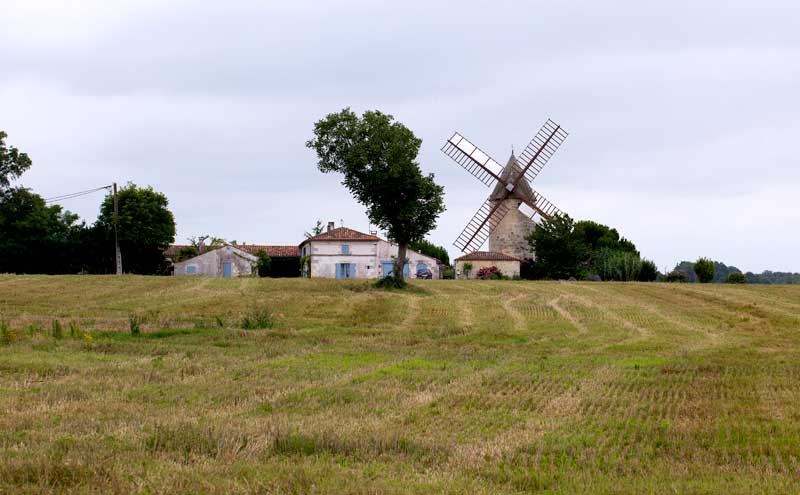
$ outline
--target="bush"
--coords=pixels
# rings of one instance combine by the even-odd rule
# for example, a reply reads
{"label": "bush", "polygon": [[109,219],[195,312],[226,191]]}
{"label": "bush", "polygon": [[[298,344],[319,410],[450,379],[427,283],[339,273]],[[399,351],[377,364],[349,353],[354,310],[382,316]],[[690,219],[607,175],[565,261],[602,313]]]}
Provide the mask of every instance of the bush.
{"label": "bush", "polygon": [[597,251],[594,263],[596,272],[603,280],[610,281],[634,281],[639,279],[642,265],[642,261],[637,253],[618,249],[601,248]]}
{"label": "bush", "polygon": [[638,280],[644,282],[651,282],[657,280],[659,273],[657,269],[656,265],[653,261],[644,259],[641,262]]}
{"label": "bush", "polygon": [[390,275],[382,278],[375,282],[374,287],[382,289],[403,289],[406,287],[406,283],[404,279],[394,277]]}
{"label": "bush", "polygon": [[139,316],[134,314],[129,316],[129,327],[131,335],[136,336],[140,335],[141,331],[142,318]]}
{"label": "bush", "polygon": [[63,332],[63,328],[61,322],[58,320],[53,320],[52,322],[51,329],[51,333],[54,339],[60,339],[64,336]]}
{"label": "bush", "polygon": [[264,250],[259,250],[257,253],[258,261],[256,266],[257,268],[257,273],[259,277],[266,277],[270,275],[271,269],[271,259]]}
{"label": "bush", "polygon": [[270,328],[273,326],[274,322],[271,312],[265,307],[254,307],[250,311],[243,316],[240,324],[241,328],[249,330]]}
{"label": "bush", "polygon": [[728,276],[725,283],[732,284],[746,284],[747,282],[745,275],[739,272],[731,272]]}
{"label": "bush", "polygon": [[448,267],[443,270],[442,274],[442,278],[445,279],[454,279],[455,277],[455,272],[453,268],[448,266]]}
{"label": "bush", "polygon": [[679,271],[674,271],[662,277],[664,282],[673,283],[687,283],[688,281],[687,275],[683,272]]}
{"label": "bush", "polygon": [[710,259],[701,257],[693,264],[693,269],[697,276],[700,283],[706,283],[711,282],[714,278],[715,274],[715,270],[714,263]]}
{"label": "bush", "polygon": [[472,262],[465,262],[463,265],[463,273],[465,278],[469,278],[469,276],[472,272],[473,266]]}
{"label": "bush", "polygon": [[476,275],[477,278],[483,280],[497,280],[503,278],[502,272],[495,266],[490,266],[479,269]]}
{"label": "bush", "polygon": [[82,333],[79,326],[77,322],[73,321],[68,322],[69,333],[71,338],[76,338],[81,337]]}

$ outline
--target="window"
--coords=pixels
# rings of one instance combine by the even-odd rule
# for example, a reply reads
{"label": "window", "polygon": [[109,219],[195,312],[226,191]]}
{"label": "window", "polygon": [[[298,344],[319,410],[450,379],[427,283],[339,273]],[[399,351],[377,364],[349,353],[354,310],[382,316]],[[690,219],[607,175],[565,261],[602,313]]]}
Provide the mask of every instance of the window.
{"label": "window", "polygon": [[186,271],[185,269],[186,274],[196,274],[197,272],[197,266],[193,264],[186,266]]}
{"label": "window", "polygon": [[349,245],[342,245],[341,248],[341,254],[344,255],[349,255]]}

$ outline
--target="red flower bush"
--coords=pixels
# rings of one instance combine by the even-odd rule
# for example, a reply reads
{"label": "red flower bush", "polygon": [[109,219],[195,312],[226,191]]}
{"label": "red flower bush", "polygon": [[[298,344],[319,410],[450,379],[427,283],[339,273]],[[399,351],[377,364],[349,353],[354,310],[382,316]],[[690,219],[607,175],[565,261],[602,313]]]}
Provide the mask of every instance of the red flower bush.
{"label": "red flower bush", "polygon": [[478,279],[486,280],[493,279],[498,279],[502,278],[502,274],[500,270],[495,266],[490,266],[479,269],[476,275]]}

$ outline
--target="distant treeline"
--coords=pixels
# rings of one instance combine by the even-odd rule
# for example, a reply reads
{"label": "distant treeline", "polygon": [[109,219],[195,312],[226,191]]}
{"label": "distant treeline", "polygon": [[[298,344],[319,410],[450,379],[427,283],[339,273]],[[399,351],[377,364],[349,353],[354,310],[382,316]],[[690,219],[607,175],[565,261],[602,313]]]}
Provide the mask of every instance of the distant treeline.
{"label": "distant treeline", "polygon": [[[781,272],[765,271],[758,274],[751,272],[743,272],[738,268],[734,266],[730,266],[714,260],[715,274],[712,283],[725,283],[730,273],[743,273],[748,283],[755,284],[800,284],[800,273]],[[684,273],[688,282],[693,283],[699,282],[697,276],[693,269],[693,263],[688,261],[682,261],[676,265],[674,271]]]}

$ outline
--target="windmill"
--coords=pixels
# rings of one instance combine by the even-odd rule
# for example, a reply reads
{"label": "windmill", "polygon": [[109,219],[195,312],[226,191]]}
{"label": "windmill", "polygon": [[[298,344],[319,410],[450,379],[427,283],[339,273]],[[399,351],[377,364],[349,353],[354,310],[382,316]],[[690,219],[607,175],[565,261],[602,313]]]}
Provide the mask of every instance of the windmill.
{"label": "windmill", "polygon": [[539,217],[547,219],[561,212],[556,206],[532,189],[530,185],[569,134],[549,118],[517,159],[513,153],[504,167],[457,132],[443,146],[442,151],[486,186],[495,187],[453,244],[463,252],[477,251],[489,238],[490,250],[501,252],[521,259],[533,257],[525,237],[535,225],[535,219]]}

